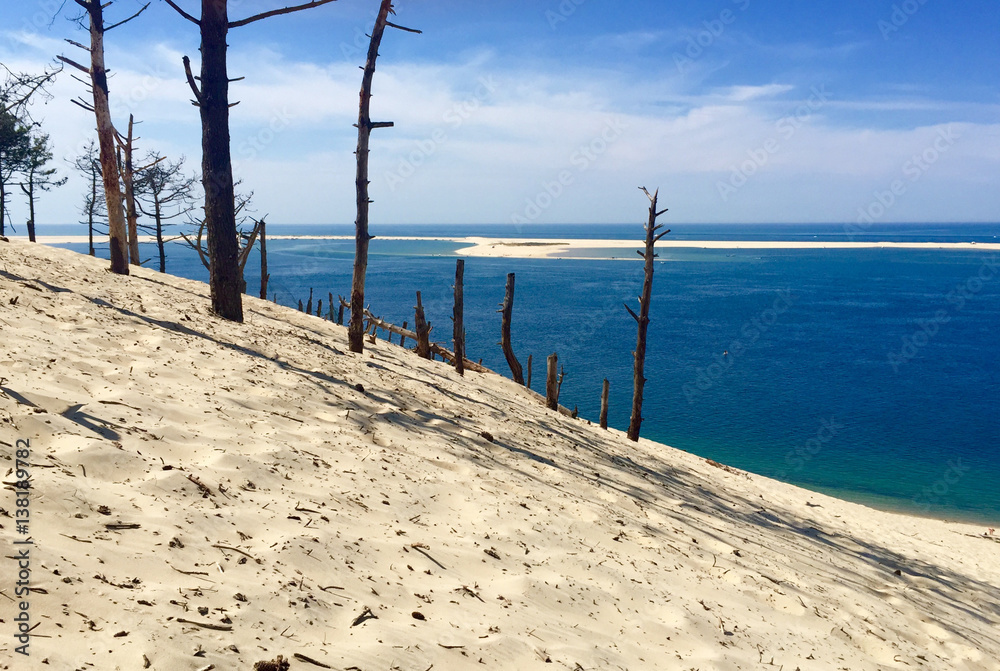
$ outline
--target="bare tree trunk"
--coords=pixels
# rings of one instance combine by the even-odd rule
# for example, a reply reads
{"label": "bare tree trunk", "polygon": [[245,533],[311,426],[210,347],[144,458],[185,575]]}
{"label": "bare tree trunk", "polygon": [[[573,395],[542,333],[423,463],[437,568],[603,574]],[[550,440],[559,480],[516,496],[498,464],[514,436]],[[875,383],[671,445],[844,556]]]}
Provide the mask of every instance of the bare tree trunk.
{"label": "bare tree trunk", "polygon": [[529,355],[527,362],[527,374],[526,379],[525,386],[530,389],[532,380],[532,373],[533,355]]}
{"label": "bare tree trunk", "polygon": [[522,368],[514,353],[511,343],[511,326],[515,284],[515,273],[509,273],[506,280],[505,295],[501,310],[502,317],[501,324],[501,346],[508,364],[511,369],[513,380],[519,384],[524,384],[524,378]]}
{"label": "bare tree trunk", "polygon": [[606,377],[603,381],[602,390],[600,417],[599,422],[602,429],[608,429],[609,390],[609,381]]}
{"label": "bare tree trunk", "polygon": [[[261,299],[266,300],[268,283],[270,276],[268,272],[267,260],[266,237],[266,225],[263,218],[260,223],[259,241],[260,243],[260,260],[261,268],[260,272],[261,276],[260,291],[259,295]],[[332,292],[330,295],[330,301],[331,311],[333,305]]]}
{"label": "bare tree trunk", "polygon": [[464,327],[464,260],[459,258],[456,262],[456,276],[454,290],[453,329],[453,336],[455,356],[455,367],[459,375],[464,375],[465,348]]}
{"label": "bare tree trunk", "polygon": [[546,395],[546,404],[549,409],[554,410],[558,409],[559,388],[557,378],[557,354],[554,353],[548,357],[547,364]]}
{"label": "bare tree trunk", "polygon": [[134,193],[133,142],[134,116],[130,114],[129,119],[128,132],[123,144],[124,152],[124,161],[122,179],[125,190],[125,198],[128,242],[130,261],[131,265],[141,266],[139,249],[137,221],[138,217]]}
{"label": "bare tree trunk", "polygon": [[415,308],[415,332],[417,345],[416,350],[418,356],[427,359],[431,358],[429,338],[430,326],[426,321],[421,300],[421,293],[416,291],[417,304]]}
{"label": "bare tree trunk", "polygon": [[118,274],[129,275],[127,240],[127,228],[123,209],[115,147],[115,131],[110,113],[108,84],[104,58],[103,38],[105,29],[103,15],[103,6],[101,0],[88,0],[84,3],[77,2],[87,10],[90,19],[91,53],[91,74],[93,97],[93,107],[96,119],[105,196],[109,226],[111,272]]}
{"label": "bare tree trunk", "polygon": [[154,208],[155,230],[159,259],[159,272],[165,273],[166,262],[165,245],[163,234],[162,214],[161,205],[158,194],[154,193]]}
{"label": "bare tree trunk", "polygon": [[349,328],[349,345],[351,352],[363,352],[363,317],[365,282],[368,258],[368,250],[371,237],[369,230],[369,185],[368,174],[370,133],[373,127],[384,127],[392,124],[373,124],[370,118],[371,87],[379,48],[391,7],[391,0],[382,0],[380,8],[371,37],[360,94],[358,130],[356,185],[357,214],[356,223],[356,246],[351,295],[351,318]]}
{"label": "bare tree trunk", "polygon": [[651,196],[645,188],[641,188],[650,199],[649,217],[646,228],[645,252],[638,252],[644,257],[644,279],[642,293],[639,299],[640,309],[638,316],[626,303],[626,308],[637,323],[637,343],[634,353],[634,387],[632,409],[627,435],[630,440],[638,442],[642,418],[641,414],[645,381],[644,372],[651,295],[653,283],[654,261],[657,256],[654,250],[655,243],[670,231],[657,232],[662,226],[656,224],[656,218],[668,210],[657,211],[658,190]]}
{"label": "bare tree trunk", "polygon": [[230,142],[227,55],[228,15],[227,0],[202,0],[201,33],[201,73],[199,105],[202,127],[202,167],[205,196],[205,215],[210,263],[210,292],[213,311],[222,318],[237,322],[243,322],[242,297],[242,279],[238,263],[239,252],[236,225],[235,201]]}
{"label": "bare tree trunk", "polygon": [[[28,187],[25,191],[29,202],[29,220],[26,222],[29,239],[30,242],[36,242],[35,225],[35,196],[34,177],[33,174],[29,176],[29,182]],[[22,189],[24,188],[22,184]]]}

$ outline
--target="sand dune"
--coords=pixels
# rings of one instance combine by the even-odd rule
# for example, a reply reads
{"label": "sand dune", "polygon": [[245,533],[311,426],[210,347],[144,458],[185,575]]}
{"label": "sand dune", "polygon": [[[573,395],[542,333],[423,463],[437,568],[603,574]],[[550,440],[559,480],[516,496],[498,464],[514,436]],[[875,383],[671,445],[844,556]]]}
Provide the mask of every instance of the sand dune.
{"label": "sand dune", "polygon": [[[15,597],[16,561],[9,561],[0,581],[0,669],[252,669],[254,663],[284,655],[295,669],[571,669],[997,670],[1000,657],[1000,546],[980,528],[879,512],[724,467],[650,441],[628,442],[623,435],[548,411],[520,387],[496,375],[455,372],[382,341],[351,355],[342,327],[256,299],[246,298],[247,323],[235,325],[209,315],[206,285],[137,268],[129,278],[109,274],[104,261],[17,240],[0,244],[0,324],[6,346],[0,358],[0,444],[12,470],[17,440],[30,440],[30,587],[28,597]],[[0,522],[4,556],[17,557],[14,480],[10,469]],[[18,601],[30,601],[30,658],[16,652]]]}

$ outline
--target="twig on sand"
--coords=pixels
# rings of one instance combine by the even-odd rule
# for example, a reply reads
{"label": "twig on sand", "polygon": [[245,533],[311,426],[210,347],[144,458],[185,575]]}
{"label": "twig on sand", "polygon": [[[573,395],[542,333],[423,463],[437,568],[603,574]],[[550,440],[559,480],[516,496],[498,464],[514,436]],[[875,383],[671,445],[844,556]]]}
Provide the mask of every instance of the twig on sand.
{"label": "twig on sand", "polygon": [[188,624],[211,630],[222,631],[232,631],[232,626],[228,625],[219,625],[212,623],[206,623],[188,620],[183,618],[176,618],[176,622],[184,624]]}
{"label": "twig on sand", "polygon": [[213,544],[212,547],[223,550],[233,551],[253,560],[258,563],[261,563],[261,561],[250,554],[244,551],[237,548],[225,545],[217,544]]}
{"label": "twig on sand", "polygon": [[355,618],[351,625],[352,627],[357,626],[370,619],[378,619],[376,615],[372,612],[370,608],[365,607],[361,614]]}
{"label": "twig on sand", "polygon": [[334,668],[330,666],[299,653],[294,653],[293,657],[298,660],[304,662],[323,668],[329,669]]}
{"label": "twig on sand", "polygon": [[110,523],[104,525],[107,530],[113,531],[124,530],[137,529],[141,527],[141,525],[137,523]]}
{"label": "twig on sand", "polygon": [[445,566],[431,556],[426,550],[429,549],[429,546],[420,543],[416,543],[408,546],[421,553],[435,564],[444,570],[449,570]]}
{"label": "twig on sand", "polygon": [[204,499],[212,495],[212,492],[210,488],[199,480],[198,478],[188,473],[187,479],[196,485],[202,493]]}

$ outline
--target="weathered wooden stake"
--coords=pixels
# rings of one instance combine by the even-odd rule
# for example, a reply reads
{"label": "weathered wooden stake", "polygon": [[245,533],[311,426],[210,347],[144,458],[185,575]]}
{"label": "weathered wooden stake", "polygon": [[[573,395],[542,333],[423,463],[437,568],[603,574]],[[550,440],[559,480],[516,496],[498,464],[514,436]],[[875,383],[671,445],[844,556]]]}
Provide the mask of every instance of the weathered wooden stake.
{"label": "weathered wooden stake", "polygon": [[530,389],[532,381],[532,373],[533,355],[529,355],[527,361],[527,374],[525,384],[526,387]]}
{"label": "weathered wooden stake", "polygon": [[514,353],[511,343],[511,326],[515,284],[515,273],[509,273],[507,277],[504,300],[500,311],[502,316],[501,323],[501,346],[508,364],[511,369],[513,380],[519,384],[524,384],[524,378],[522,368]]}
{"label": "weathered wooden stake", "polygon": [[455,358],[455,367],[459,375],[464,375],[465,347],[464,336],[464,293],[463,289],[464,277],[464,260],[459,258],[456,262],[456,276],[454,290],[453,329],[453,335]]}
{"label": "weathered wooden stake", "polygon": [[320,298],[317,305],[316,316],[321,318],[322,316],[322,308],[323,302]]}
{"label": "weathered wooden stake", "polygon": [[547,362],[546,397],[546,404],[549,409],[554,410],[558,409],[559,388],[557,370],[557,354],[554,353],[548,357]]}
{"label": "weathered wooden stake", "polygon": [[335,322],[334,309],[334,302],[332,292],[329,292],[329,310],[328,317],[331,322]]}
{"label": "weathered wooden stake", "polygon": [[[400,344],[399,342],[400,347],[405,347],[406,336],[401,334],[400,339]],[[402,329],[407,329],[408,325],[408,321],[404,321],[402,325]]]}
{"label": "weathered wooden stake", "polygon": [[312,315],[313,295],[313,288],[310,288],[308,300],[306,306],[306,313]]}
{"label": "weathered wooden stake", "polygon": [[600,426],[603,430],[608,428],[608,417],[609,395],[609,381],[606,377],[603,381],[602,389],[600,418]]}
{"label": "weathered wooden stake", "polygon": [[644,370],[651,295],[653,282],[654,260],[658,255],[654,252],[655,243],[671,231],[658,232],[662,225],[656,225],[656,219],[668,210],[657,211],[658,190],[652,195],[643,187],[639,187],[651,201],[646,229],[645,250],[637,252],[644,258],[644,279],[642,293],[639,299],[641,312],[637,315],[626,303],[625,307],[637,323],[637,344],[634,353],[634,387],[632,409],[627,435],[630,440],[638,441],[642,419],[641,415],[645,380]]}
{"label": "weathered wooden stake", "polygon": [[430,345],[429,340],[430,324],[426,322],[423,308],[421,300],[421,293],[416,291],[417,304],[415,308],[415,331],[417,338],[416,353],[421,357],[427,359],[431,359]]}
{"label": "weathered wooden stake", "polygon": [[260,298],[266,299],[268,285],[270,277],[267,264],[266,231],[266,225],[264,219],[260,220],[259,241],[259,248],[261,269],[260,286]]}

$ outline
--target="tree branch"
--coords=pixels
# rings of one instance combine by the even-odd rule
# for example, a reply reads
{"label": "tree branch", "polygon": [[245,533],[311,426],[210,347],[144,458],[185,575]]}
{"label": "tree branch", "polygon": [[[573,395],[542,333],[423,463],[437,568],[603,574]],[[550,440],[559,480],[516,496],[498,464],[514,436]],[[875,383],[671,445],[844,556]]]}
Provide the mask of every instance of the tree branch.
{"label": "tree branch", "polygon": [[413,29],[401,26],[388,21],[386,21],[384,25],[391,27],[404,31],[417,34],[422,34],[422,30]]}
{"label": "tree branch", "polygon": [[192,91],[195,96],[197,105],[200,106],[202,102],[201,92],[196,83],[191,68],[190,59],[185,55],[182,59],[187,80]]}
{"label": "tree branch", "polygon": [[638,322],[640,322],[640,318],[639,317],[627,304],[628,303],[623,303],[624,306],[631,316]]}
{"label": "tree branch", "polygon": [[179,7],[173,0],[165,0],[169,6],[170,6],[175,10],[183,17],[196,24],[200,26],[201,22],[197,19],[192,16]]}
{"label": "tree branch", "polygon": [[243,26],[269,17],[286,14],[327,4],[336,0],[314,0],[304,4],[270,11],[259,14],[237,21],[229,22],[228,27],[229,29]]}
{"label": "tree branch", "polygon": [[104,31],[105,33],[130,21],[137,17],[144,11],[148,8],[150,3],[148,1],[140,10],[131,16],[121,21],[110,26],[105,27]]}

